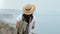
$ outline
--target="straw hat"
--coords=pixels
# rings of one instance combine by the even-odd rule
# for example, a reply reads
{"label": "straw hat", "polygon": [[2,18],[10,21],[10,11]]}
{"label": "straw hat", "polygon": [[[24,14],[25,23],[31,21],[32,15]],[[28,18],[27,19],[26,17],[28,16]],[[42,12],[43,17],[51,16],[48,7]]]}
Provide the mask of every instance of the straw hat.
{"label": "straw hat", "polygon": [[28,4],[24,6],[23,10],[23,14],[29,15],[34,13],[35,11],[35,6],[32,4]]}

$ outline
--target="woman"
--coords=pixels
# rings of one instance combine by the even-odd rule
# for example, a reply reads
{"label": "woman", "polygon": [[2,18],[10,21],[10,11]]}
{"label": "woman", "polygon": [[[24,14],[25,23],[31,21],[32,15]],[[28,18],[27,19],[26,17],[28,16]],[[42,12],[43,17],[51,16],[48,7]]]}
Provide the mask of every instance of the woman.
{"label": "woman", "polygon": [[[35,27],[35,16],[34,18],[33,14],[35,11],[35,6],[31,4],[27,4],[25,7],[24,5],[23,12],[22,14],[18,16],[16,24],[17,29],[18,27],[18,21],[22,20],[22,19],[26,20],[24,21],[28,23],[27,29],[28,31],[28,34],[31,34],[31,32]],[[24,17],[24,18],[23,19],[23,17]]]}

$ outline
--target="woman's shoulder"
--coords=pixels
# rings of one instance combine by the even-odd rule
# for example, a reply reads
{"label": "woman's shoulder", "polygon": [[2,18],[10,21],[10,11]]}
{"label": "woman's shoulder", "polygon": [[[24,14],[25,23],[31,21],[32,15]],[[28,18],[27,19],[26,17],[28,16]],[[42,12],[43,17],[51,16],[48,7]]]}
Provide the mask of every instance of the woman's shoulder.
{"label": "woman's shoulder", "polygon": [[33,16],[34,19],[37,17]]}
{"label": "woman's shoulder", "polygon": [[22,14],[21,14],[17,17],[17,21],[21,20],[22,18]]}

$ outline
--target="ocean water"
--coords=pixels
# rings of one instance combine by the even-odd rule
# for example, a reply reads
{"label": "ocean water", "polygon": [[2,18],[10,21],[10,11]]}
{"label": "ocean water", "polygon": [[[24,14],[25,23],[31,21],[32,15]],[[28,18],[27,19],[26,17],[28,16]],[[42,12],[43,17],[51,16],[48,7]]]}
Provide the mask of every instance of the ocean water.
{"label": "ocean water", "polygon": [[34,32],[36,31],[38,34],[40,33],[41,34],[60,34],[60,16],[41,16],[40,15],[39,20],[37,20],[36,28]]}

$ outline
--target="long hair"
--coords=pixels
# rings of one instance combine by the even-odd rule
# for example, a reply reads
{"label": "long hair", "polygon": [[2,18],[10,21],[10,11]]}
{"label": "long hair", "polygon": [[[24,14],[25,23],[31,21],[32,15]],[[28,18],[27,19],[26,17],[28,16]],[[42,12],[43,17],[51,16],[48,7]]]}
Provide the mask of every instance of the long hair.
{"label": "long hair", "polygon": [[33,14],[29,15],[27,15],[23,14],[23,17],[25,17],[21,19],[25,20],[29,25],[30,21],[29,23],[30,17],[32,22],[33,17]]}

